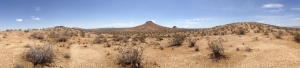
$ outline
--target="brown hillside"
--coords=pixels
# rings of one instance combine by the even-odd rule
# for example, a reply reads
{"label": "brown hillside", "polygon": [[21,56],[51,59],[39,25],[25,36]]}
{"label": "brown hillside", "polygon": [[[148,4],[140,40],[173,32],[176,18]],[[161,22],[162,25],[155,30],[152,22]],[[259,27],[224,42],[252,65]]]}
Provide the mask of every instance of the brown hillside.
{"label": "brown hillside", "polygon": [[151,21],[147,21],[146,23],[135,27],[129,29],[136,30],[163,30],[170,29],[170,28],[162,26],[156,24]]}

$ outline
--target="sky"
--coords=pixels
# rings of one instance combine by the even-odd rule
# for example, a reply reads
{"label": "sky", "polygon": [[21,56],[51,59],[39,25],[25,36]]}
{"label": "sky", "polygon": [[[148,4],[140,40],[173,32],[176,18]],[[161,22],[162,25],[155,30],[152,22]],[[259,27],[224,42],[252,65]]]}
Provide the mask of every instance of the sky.
{"label": "sky", "polygon": [[76,27],[89,29],[92,28],[110,28],[114,27],[115,28],[132,27],[144,24],[147,21],[152,21],[157,24],[162,26],[171,27],[176,26],[180,28],[207,28],[237,22],[258,22],[275,25],[282,26],[300,26],[300,0],[0,0],[0,30],[11,29],[20,29],[47,28],[57,26]]}

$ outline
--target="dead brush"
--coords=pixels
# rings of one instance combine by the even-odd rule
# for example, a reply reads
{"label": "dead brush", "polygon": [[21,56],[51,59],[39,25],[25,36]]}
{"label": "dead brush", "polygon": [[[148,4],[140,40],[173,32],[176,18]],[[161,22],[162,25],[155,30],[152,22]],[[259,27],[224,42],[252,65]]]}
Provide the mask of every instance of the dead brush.
{"label": "dead brush", "polygon": [[143,49],[142,47],[134,46],[127,46],[123,48],[120,48],[119,51],[119,55],[117,59],[117,64],[118,64],[124,67],[135,68],[141,68],[141,64],[143,57],[142,59]]}
{"label": "dead brush", "polygon": [[300,34],[299,33],[295,33],[297,34],[294,34],[294,40],[299,43],[300,43]]}
{"label": "dead brush", "polygon": [[52,63],[54,61],[55,55],[54,51],[53,49],[54,45],[48,43],[44,43],[43,47],[36,46],[36,45],[32,48],[29,49],[26,53],[25,57],[28,61],[33,63],[35,65],[33,66],[40,64],[45,64]]}
{"label": "dead brush", "polygon": [[174,37],[172,41],[170,42],[170,46],[181,46],[181,45],[184,41],[186,37],[181,35],[174,35]]}
{"label": "dead brush", "polygon": [[224,45],[223,44],[225,40],[221,38],[219,38],[214,40],[209,40],[208,44],[209,46],[209,50],[213,53],[210,54],[210,58],[217,61],[220,59],[225,58],[227,57],[221,53],[224,52],[224,46],[223,48]]}

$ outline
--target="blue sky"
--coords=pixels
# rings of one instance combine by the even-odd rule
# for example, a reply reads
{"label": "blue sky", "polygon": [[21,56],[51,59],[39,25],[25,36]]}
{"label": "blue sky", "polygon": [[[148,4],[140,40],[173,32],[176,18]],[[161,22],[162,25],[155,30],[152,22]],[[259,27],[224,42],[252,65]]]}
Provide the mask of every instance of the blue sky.
{"label": "blue sky", "polygon": [[45,28],[52,27],[60,25],[70,27],[93,28],[120,27],[131,27],[143,24],[147,21],[151,20],[158,24],[163,26],[170,27],[175,26],[185,28],[206,28],[230,23],[237,22],[261,22],[274,25],[285,26],[300,26],[300,0],[0,0],[0,30],[9,29],[22,29],[41,28]]}

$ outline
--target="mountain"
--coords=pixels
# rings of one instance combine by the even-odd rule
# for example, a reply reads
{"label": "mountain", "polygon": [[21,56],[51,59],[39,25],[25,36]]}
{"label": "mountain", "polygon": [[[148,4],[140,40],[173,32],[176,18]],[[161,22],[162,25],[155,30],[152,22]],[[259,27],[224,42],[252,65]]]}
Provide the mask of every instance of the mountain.
{"label": "mountain", "polygon": [[171,28],[170,28],[162,26],[156,24],[151,21],[147,21],[146,23],[135,27],[128,29],[131,30],[164,30],[173,29]]}

